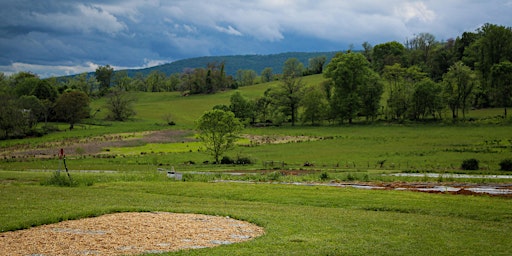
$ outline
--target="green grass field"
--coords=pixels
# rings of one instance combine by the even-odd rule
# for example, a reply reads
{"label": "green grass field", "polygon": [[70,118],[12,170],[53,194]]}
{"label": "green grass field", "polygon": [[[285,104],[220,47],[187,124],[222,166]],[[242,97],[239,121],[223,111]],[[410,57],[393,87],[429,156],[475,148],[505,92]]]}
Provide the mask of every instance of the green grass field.
{"label": "green grass field", "polygon": [[265,228],[267,234],[250,242],[214,248],[177,252],[168,255],[390,255],[508,255],[512,253],[509,234],[512,230],[512,206],[509,199],[494,198],[483,196],[462,196],[427,194],[414,192],[361,190],[346,188],[312,187],[288,185],[256,184],[238,184],[166,181],[157,179],[149,181],[107,181],[87,187],[74,187],[70,188],[41,186],[26,177],[16,181],[2,182],[0,202],[5,206],[0,209],[0,230],[7,231],[70,219],[89,217],[112,212],[129,211],[153,211],[190,212],[232,217],[252,222]]}
{"label": "green grass field", "polygon": [[[227,155],[233,158],[241,156],[250,158],[254,163],[247,165],[215,165],[207,162],[213,159],[201,150],[201,144],[192,140],[194,123],[203,112],[218,104],[228,104],[233,90],[211,95],[181,96],[177,93],[135,93],[137,117],[127,122],[104,122],[105,111],[100,111],[94,120],[88,120],[71,131],[56,132],[40,138],[0,141],[3,157],[0,162],[0,226],[2,232],[66,220],[124,211],[160,211],[200,213],[232,217],[252,222],[265,228],[267,234],[250,242],[213,248],[178,252],[169,255],[511,255],[512,205],[509,198],[424,193],[401,191],[286,185],[276,183],[320,181],[321,174],[329,178],[322,182],[366,181],[380,182],[510,183],[510,180],[413,178],[382,176],[393,172],[419,172],[460,173],[461,161],[474,157],[480,161],[480,170],[471,172],[481,174],[511,174],[499,170],[499,162],[512,156],[512,123],[495,118],[502,113],[501,109],[471,110],[467,116],[477,121],[454,123],[450,122],[393,124],[389,123],[314,126],[246,128],[243,134],[279,140],[285,143],[252,145],[245,138]],[[63,187],[45,185],[55,170],[63,170],[62,162],[56,157],[45,159],[26,157],[11,158],[8,153],[26,150],[54,149],[56,155],[61,147],[67,147],[67,163],[77,187]],[[82,141],[91,140],[100,142],[118,136],[134,142],[130,144],[105,146],[98,155],[83,154]],[[160,130],[186,131],[175,134],[173,143],[143,142],[144,132]],[[185,176],[185,181],[173,181],[157,168],[172,169],[182,172],[198,171],[217,172],[213,175]],[[274,82],[237,89],[245,96],[251,98],[260,96]],[[307,171],[303,176],[283,176],[278,173],[283,169]],[[257,174],[238,177],[227,176],[223,171],[249,171]],[[323,78],[319,75],[303,78],[307,84],[321,83]],[[213,183],[214,179],[236,179],[250,182],[244,183]],[[102,108],[103,100],[92,101],[92,109]],[[176,126],[167,126],[165,115],[170,115]],[[273,166],[266,165],[271,161],[284,164]],[[262,173],[275,168],[276,172]],[[57,124],[65,130],[67,125]],[[79,172],[92,169],[96,172]],[[264,183],[253,183],[255,179]]]}

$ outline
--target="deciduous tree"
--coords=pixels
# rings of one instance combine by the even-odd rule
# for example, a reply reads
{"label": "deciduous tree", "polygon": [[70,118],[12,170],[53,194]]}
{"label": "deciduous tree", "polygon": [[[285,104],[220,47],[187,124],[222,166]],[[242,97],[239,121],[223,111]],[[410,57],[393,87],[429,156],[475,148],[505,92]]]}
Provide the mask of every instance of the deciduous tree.
{"label": "deciduous tree", "polygon": [[494,65],[491,69],[491,91],[492,97],[496,105],[504,108],[504,117],[507,118],[507,109],[512,103],[512,62],[508,61],[504,61]]}
{"label": "deciduous tree", "polygon": [[280,84],[276,87],[272,89],[270,93],[273,103],[277,108],[285,117],[289,117],[289,119],[293,127],[294,126],[298,116],[298,111],[300,104],[302,98],[304,94],[304,89],[305,85],[301,78],[297,78],[290,75],[283,78]]}
{"label": "deciduous tree", "polygon": [[[341,53],[336,54],[326,68],[324,75],[332,81],[333,85],[330,102],[331,110],[342,120],[348,120],[349,124],[358,114],[362,112],[363,94],[368,91],[361,88],[371,85],[378,76],[370,67],[370,63],[368,61],[362,54],[350,52],[345,54]],[[377,96],[380,100],[381,93]]]}
{"label": "deciduous tree", "polygon": [[[390,42],[375,45],[371,52],[372,52],[371,58],[374,70],[380,73],[383,71],[384,67],[396,64],[403,64],[405,61],[405,57],[406,49],[401,43],[394,41]],[[368,48],[366,51],[370,51]]]}
{"label": "deciduous tree", "polygon": [[74,125],[83,119],[89,116],[89,100],[88,96],[84,93],[79,91],[70,91],[68,92],[64,92],[57,100],[54,108],[56,115],[58,119],[67,122],[70,126],[70,130],[74,128]]}
{"label": "deciduous tree", "polygon": [[238,70],[236,76],[237,81],[240,86],[246,86],[253,85],[257,76],[257,73],[253,70],[247,69],[249,70]]}
{"label": "deciduous tree", "polygon": [[301,100],[301,105],[303,106],[304,110],[302,114],[302,118],[303,122],[309,122],[313,125],[316,125],[326,117],[328,112],[328,103],[326,95],[324,90],[318,86],[310,86],[305,89],[304,95]]}
{"label": "deciduous tree", "polygon": [[285,61],[285,62],[283,66],[283,70],[282,73],[283,79],[290,78],[297,78],[303,76],[304,66],[297,58],[290,58]]}
{"label": "deciduous tree", "polygon": [[198,137],[203,143],[207,152],[211,154],[214,158],[216,163],[220,163],[219,158],[226,152],[234,147],[234,143],[239,133],[242,129],[242,125],[232,112],[216,109],[205,112],[197,121],[197,128],[199,132]]}
{"label": "deciduous tree", "polygon": [[108,109],[109,113],[107,116],[107,119],[118,121],[125,121],[137,113],[134,111],[133,104],[136,99],[132,95],[125,91],[120,88],[116,87],[107,95],[105,107]]}
{"label": "deciduous tree", "polygon": [[308,61],[308,73],[311,74],[320,74],[323,72],[323,68],[326,61],[326,56],[319,56],[311,58]]}
{"label": "deciduous tree", "polygon": [[100,84],[100,95],[105,95],[110,87],[111,81],[113,74],[114,70],[111,66],[107,65],[105,66],[100,66],[96,69],[95,74],[96,79]]}
{"label": "deciduous tree", "polygon": [[458,111],[462,109],[463,119],[465,119],[465,114],[469,107],[471,98],[473,94],[473,89],[477,86],[478,82],[476,75],[469,67],[465,65],[461,62],[458,62],[451,66],[449,70],[443,77],[443,81],[445,85],[444,91],[448,106],[449,106],[452,112],[452,116],[454,119],[458,117]]}
{"label": "deciduous tree", "polygon": [[266,68],[262,70],[261,75],[261,80],[263,83],[273,81],[273,72],[272,68],[268,67],[266,67]]}
{"label": "deciduous tree", "polygon": [[230,97],[230,101],[229,110],[234,113],[235,117],[236,117],[242,120],[249,118],[254,115],[252,115],[253,108],[249,101],[239,92],[237,91]]}

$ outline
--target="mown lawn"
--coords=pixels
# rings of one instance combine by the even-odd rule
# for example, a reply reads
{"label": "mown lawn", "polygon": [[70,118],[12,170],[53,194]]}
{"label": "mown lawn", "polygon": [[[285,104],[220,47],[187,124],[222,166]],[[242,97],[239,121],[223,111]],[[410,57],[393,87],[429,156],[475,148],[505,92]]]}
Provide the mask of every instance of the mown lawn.
{"label": "mown lawn", "polygon": [[512,254],[509,235],[512,231],[512,205],[509,199],[495,198],[484,196],[463,196],[428,194],[415,192],[360,190],[356,189],[268,184],[251,184],[180,182],[157,179],[150,181],[112,181],[100,182],[88,187],[81,186],[68,188],[39,185],[35,180],[42,179],[40,174],[33,177],[26,175],[16,180],[6,178],[16,173],[2,172],[0,188],[0,202],[4,207],[0,207],[0,231],[13,230],[70,219],[80,218],[121,211],[155,211],[188,212],[227,216],[252,222],[265,228],[266,235],[249,242],[213,248],[169,253],[169,255],[508,255]]}

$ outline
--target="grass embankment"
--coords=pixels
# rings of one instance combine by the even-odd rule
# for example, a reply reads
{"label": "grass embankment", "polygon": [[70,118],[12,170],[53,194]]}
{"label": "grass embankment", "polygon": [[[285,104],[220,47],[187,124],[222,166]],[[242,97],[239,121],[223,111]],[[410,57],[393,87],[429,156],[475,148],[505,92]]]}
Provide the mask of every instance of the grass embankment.
{"label": "grass embankment", "polygon": [[111,212],[126,211],[160,211],[201,213],[232,217],[253,222],[265,228],[267,234],[250,242],[208,249],[178,252],[177,255],[348,255],[508,255],[512,253],[509,235],[512,230],[512,205],[509,200],[500,198],[444,195],[439,195],[399,191],[369,191],[346,188],[308,187],[287,185],[178,182],[157,180],[128,182],[124,181],[99,183],[89,187],[59,188],[27,183],[19,180],[0,184],[0,203],[5,206],[0,209],[0,230],[12,230],[64,220],[93,216]]}

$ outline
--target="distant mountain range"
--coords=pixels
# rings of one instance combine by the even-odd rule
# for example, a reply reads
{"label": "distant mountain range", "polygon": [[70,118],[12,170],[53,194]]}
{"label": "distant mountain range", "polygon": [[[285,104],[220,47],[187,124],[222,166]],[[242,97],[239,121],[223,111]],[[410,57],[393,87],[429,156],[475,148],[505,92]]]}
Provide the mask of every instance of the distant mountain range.
{"label": "distant mountain range", "polygon": [[[274,74],[278,74],[282,72],[282,68],[285,61],[290,58],[296,58],[303,63],[307,68],[309,59],[314,57],[323,56],[327,58],[327,64],[336,52],[288,52],[290,53],[285,53],[266,55],[244,55],[222,56],[215,56],[201,57],[185,59],[153,67],[141,69],[133,69],[121,70],[127,72],[128,76],[133,77],[138,73],[146,76],[153,71],[160,71],[168,75],[175,73],[181,73],[188,68],[202,68],[206,67],[208,63],[225,63],[225,71],[227,75],[236,75],[237,70],[244,69],[254,70],[260,75],[262,70],[268,67],[272,68]],[[115,72],[121,71],[120,69]]]}

